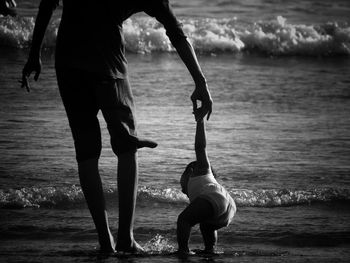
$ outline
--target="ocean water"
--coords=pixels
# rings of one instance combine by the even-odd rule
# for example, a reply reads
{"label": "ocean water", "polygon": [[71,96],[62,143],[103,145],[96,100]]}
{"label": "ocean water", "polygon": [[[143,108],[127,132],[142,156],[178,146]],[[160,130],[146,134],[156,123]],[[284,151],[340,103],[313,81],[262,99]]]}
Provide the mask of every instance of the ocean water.
{"label": "ocean water", "polygon": [[[308,0],[290,1],[267,0],[245,1],[212,0],[170,1],[197,53],[200,63],[207,78],[214,102],[213,114],[207,125],[208,149],[209,158],[219,175],[219,181],[228,189],[238,206],[237,216],[230,226],[219,231],[218,249],[224,253],[217,256],[194,256],[184,261],[171,254],[176,250],[176,218],[189,201],[180,191],[179,178],[186,164],[194,159],[194,140],[195,124],[191,111],[190,95],[194,87],[191,78],[169,42],[162,27],[153,19],[141,14],[135,16],[125,22],[124,31],[127,44],[130,78],[136,102],[139,134],[157,141],[160,145],[155,149],[143,149],[139,151],[140,178],[135,226],[135,237],[148,251],[148,256],[117,256],[102,258],[95,252],[97,237],[79,185],[72,138],[57,88],[54,67],[54,47],[61,9],[57,10],[47,32],[44,44],[42,73],[38,82],[32,82],[32,92],[26,93],[18,83],[26,59],[39,1],[18,1],[18,18],[0,17],[0,262],[90,262],[94,261],[113,262],[206,262],[348,262],[350,258],[350,77],[350,2],[345,0],[323,1]],[[100,117],[103,136],[103,149],[100,165],[108,206],[112,231],[116,233],[118,219],[116,173],[117,160],[111,151],[105,123]],[[203,246],[198,228],[194,228],[190,248],[197,249]]]}

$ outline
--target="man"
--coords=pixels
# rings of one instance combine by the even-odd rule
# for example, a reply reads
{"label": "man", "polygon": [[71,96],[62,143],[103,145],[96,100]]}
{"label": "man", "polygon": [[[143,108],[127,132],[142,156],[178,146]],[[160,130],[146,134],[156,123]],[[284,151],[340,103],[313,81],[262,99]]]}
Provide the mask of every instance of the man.
{"label": "man", "polygon": [[[111,252],[115,249],[119,252],[138,252],[143,250],[133,238],[133,227],[138,181],[137,149],[143,147],[156,147],[156,142],[137,138],[133,98],[128,79],[122,24],[129,17],[134,13],[143,11],[154,17],[163,24],[172,43],[194,79],[196,87],[191,97],[194,110],[198,109],[196,101],[201,99],[203,108],[202,115],[209,119],[212,109],[212,100],[204,77],[192,47],[188,41],[170,7],[168,0],[106,0],[102,1],[92,0],[63,0],[63,12],[57,37],[55,65],[59,89],[66,111],[74,140],[80,183],[98,233],[101,252]],[[108,225],[108,220],[100,177],[98,170],[98,161],[101,150],[101,136],[97,114],[101,109],[111,137],[111,146],[118,159],[118,169],[117,173],[119,202],[119,223],[117,241],[116,246]],[[29,91],[29,84],[28,79],[31,73],[35,72],[34,80],[38,79],[41,69],[40,52],[44,34],[53,12],[58,4],[59,0],[41,0],[33,35],[33,39],[28,61],[23,69],[22,84]]]}

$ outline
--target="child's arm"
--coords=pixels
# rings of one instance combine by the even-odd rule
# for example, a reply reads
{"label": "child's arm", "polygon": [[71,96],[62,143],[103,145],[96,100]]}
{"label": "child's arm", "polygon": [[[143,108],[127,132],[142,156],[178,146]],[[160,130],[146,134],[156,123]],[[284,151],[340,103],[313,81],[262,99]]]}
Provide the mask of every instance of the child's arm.
{"label": "child's arm", "polygon": [[195,141],[195,148],[197,164],[195,174],[201,175],[202,174],[206,174],[210,168],[210,165],[206,150],[206,136],[204,119],[202,118],[201,118],[197,120],[196,130]]}

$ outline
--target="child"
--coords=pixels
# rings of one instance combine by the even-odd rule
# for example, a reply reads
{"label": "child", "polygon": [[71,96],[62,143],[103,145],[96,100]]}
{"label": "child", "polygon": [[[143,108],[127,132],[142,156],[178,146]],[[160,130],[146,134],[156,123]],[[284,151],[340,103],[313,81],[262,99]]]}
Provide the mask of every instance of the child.
{"label": "child", "polygon": [[188,246],[188,243],[190,235],[191,227],[199,223],[204,242],[205,248],[204,253],[215,253],[214,248],[217,242],[217,230],[221,228],[229,225],[236,212],[236,206],[234,201],[229,194],[215,179],[216,176],[210,165],[206,151],[206,138],[203,118],[199,117],[198,110],[195,114],[197,124],[196,128],[195,143],[196,161],[189,163],[181,177],[180,183],[182,188],[182,192],[189,196],[190,203],[182,213],[178,216],[177,227],[177,237],[180,254],[187,254],[191,253]]}

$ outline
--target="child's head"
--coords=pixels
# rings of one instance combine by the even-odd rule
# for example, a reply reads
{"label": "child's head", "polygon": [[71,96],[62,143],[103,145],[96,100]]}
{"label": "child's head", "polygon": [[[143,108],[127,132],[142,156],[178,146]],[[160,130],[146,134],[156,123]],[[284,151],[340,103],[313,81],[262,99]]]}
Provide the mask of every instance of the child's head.
{"label": "child's head", "polygon": [[191,176],[194,172],[195,164],[196,166],[196,161],[193,161],[186,166],[185,170],[181,176],[180,180],[180,184],[182,189],[182,192],[187,195],[187,187],[188,181]]}
{"label": "child's head", "polygon": [[[182,189],[182,192],[187,195],[187,187],[189,179],[194,174],[196,169],[197,163],[196,161],[192,161],[186,166],[185,170],[181,176],[180,180],[180,184]],[[211,166],[210,168],[212,173],[214,176],[214,178],[217,178],[217,175],[215,171]]]}

